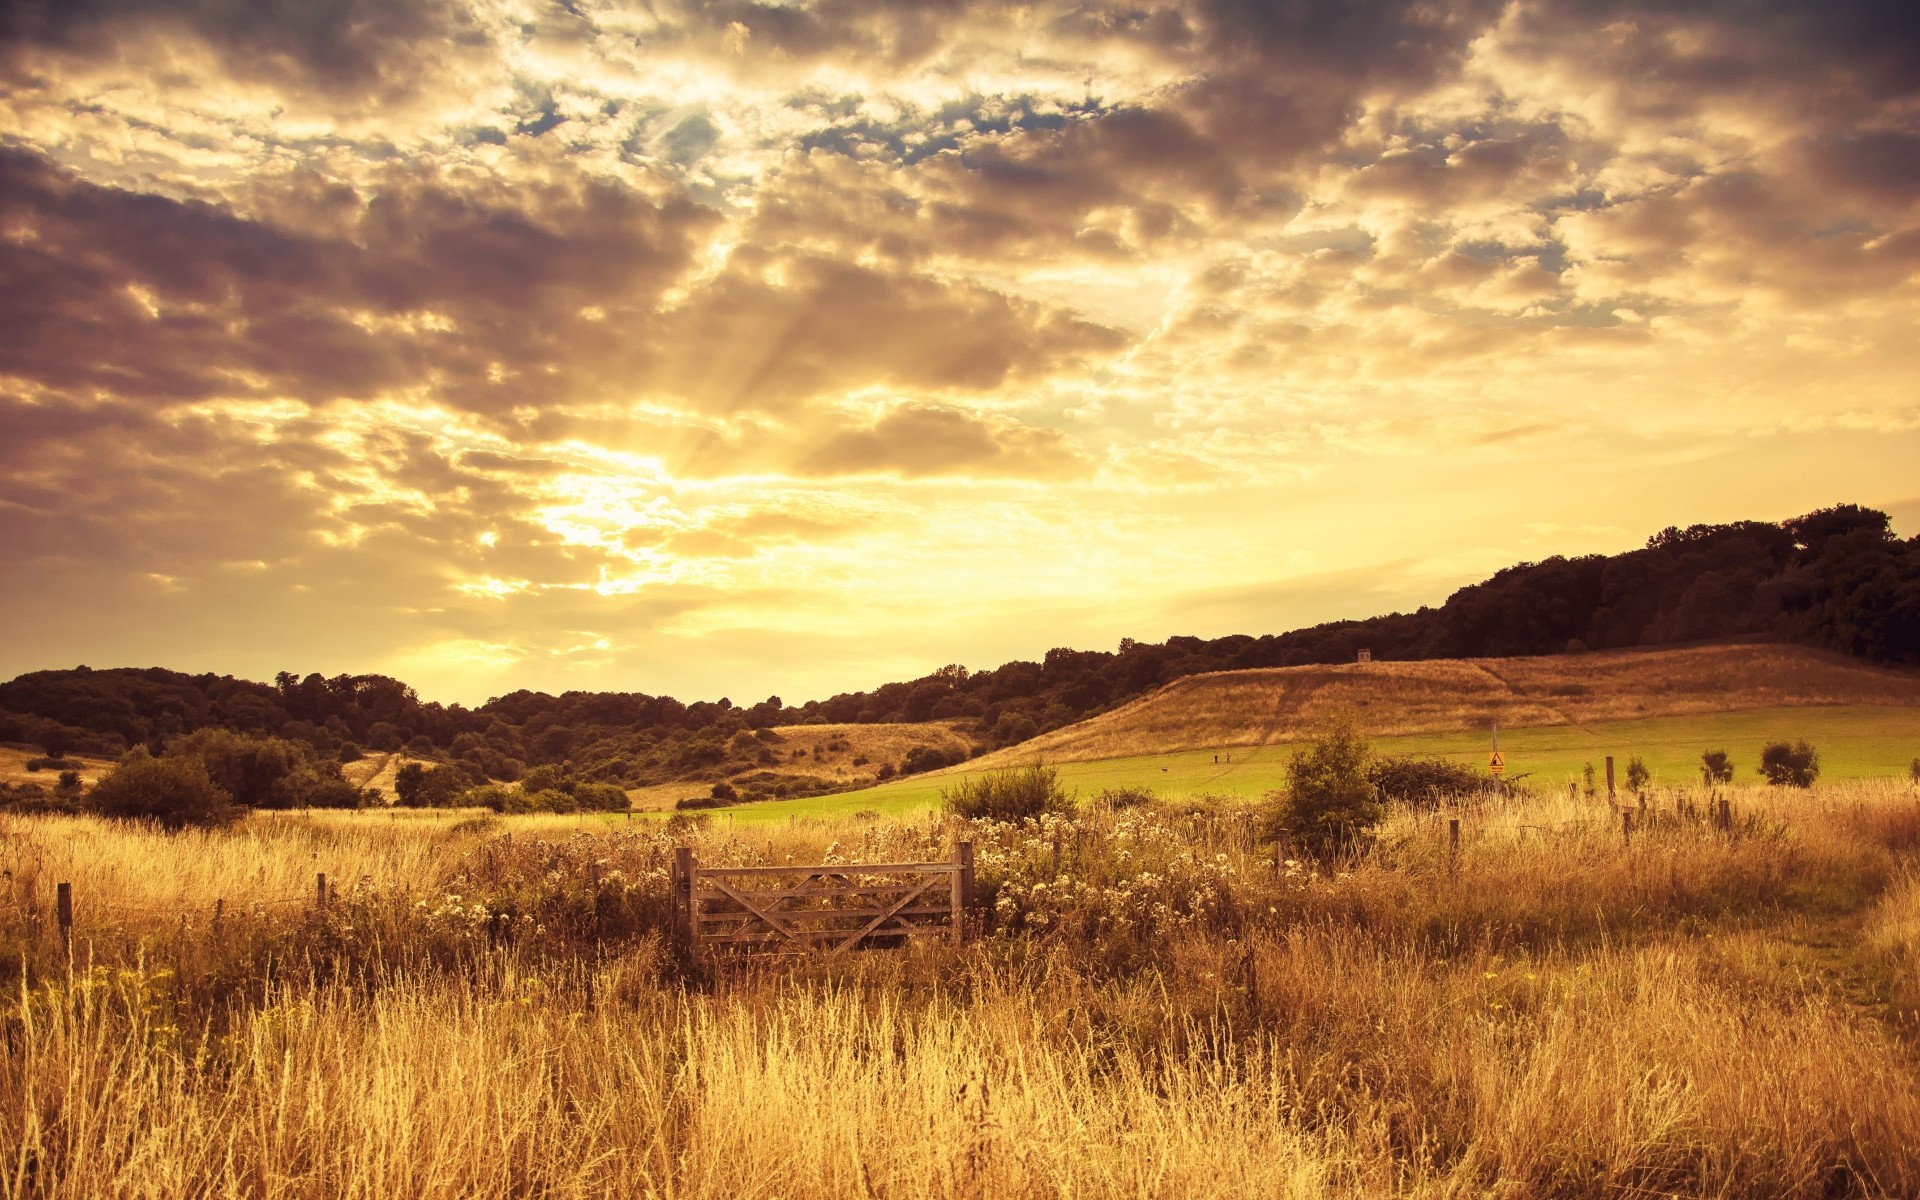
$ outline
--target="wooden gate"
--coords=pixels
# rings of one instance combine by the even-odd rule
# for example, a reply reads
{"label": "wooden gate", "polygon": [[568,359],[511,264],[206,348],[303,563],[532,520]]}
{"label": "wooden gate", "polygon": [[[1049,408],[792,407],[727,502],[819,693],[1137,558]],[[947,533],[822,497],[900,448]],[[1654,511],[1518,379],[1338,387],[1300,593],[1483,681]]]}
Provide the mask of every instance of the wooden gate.
{"label": "wooden gate", "polygon": [[824,951],[830,954],[911,937],[944,936],[957,944],[964,939],[966,914],[972,899],[973,859],[971,842],[958,842],[947,862],[749,867],[704,867],[687,847],[676,848],[672,883],[676,931],[691,950],[723,947],[737,951]]}

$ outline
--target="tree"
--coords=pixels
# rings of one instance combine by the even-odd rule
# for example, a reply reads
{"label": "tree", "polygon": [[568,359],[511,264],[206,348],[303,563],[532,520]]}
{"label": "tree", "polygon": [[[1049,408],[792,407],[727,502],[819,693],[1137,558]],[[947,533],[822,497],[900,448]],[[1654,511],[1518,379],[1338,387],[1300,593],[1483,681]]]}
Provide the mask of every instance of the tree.
{"label": "tree", "polygon": [[1792,744],[1782,741],[1769,744],[1762,749],[1759,771],[1770,784],[1807,788],[1812,786],[1820,772],[1820,756],[1815,748],[1803,739]]}
{"label": "tree", "polygon": [[170,829],[197,826],[209,827],[229,823],[241,814],[228,793],[216,785],[199,759],[183,755],[156,759],[140,751],[124,761],[96,785],[86,800],[90,808],[104,816],[121,819],[151,819]]}
{"label": "tree", "polygon": [[1735,770],[1726,751],[1722,750],[1711,750],[1703,753],[1701,771],[1703,783],[1709,786],[1730,783],[1734,778]]}
{"label": "tree", "polygon": [[1354,725],[1342,720],[1294,756],[1287,766],[1288,786],[1285,792],[1270,795],[1275,804],[1270,817],[1275,828],[1292,836],[1303,849],[1322,858],[1361,844],[1386,811],[1369,774],[1372,757],[1370,746]]}
{"label": "tree", "polygon": [[42,733],[39,740],[42,748],[47,757],[57,760],[64,760],[73,743],[71,735],[68,731],[58,728],[49,728]]}
{"label": "tree", "polygon": [[469,782],[462,772],[451,766],[434,766],[430,768],[420,762],[410,761],[397,770],[395,781],[396,801],[400,806],[439,808],[458,806]]}
{"label": "tree", "polygon": [[1626,769],[1625,780],[1629,789],[1637,795],[1644,793],[1651,782],[1651,772],[1638,755],[1630,758]]}

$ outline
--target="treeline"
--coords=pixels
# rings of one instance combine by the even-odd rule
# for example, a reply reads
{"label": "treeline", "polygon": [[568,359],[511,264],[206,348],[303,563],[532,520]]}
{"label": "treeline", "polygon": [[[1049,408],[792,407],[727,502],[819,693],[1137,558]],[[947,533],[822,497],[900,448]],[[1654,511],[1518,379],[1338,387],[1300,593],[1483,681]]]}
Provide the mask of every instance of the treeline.
{"label": "treeline", "polygon": [[756,733],[777,725],[958,720],[980,748],[1012,744],[1103,711],[1183,676],[1209,671],[1350,661],[1364,647],[1380,660],[1546,654],[1744,637],[1808,642],[1888,664],[1920,665],[1920,538],[1898,539],[1885,513],[1846,504],[1776,524],[1752,522],[1664,529],[1638,551],[1521,563],[1456,592],[1438,607],[1263,636],[1175,637],[1157,645],[1124,640],[1116,652],[1053,649],[1040,662],[1016,661],[977,673],[951,664],[925,677],[793,706],[774,696],[751,706],[625,693],[515,691],[474,709],[423,701],[403,682],[379,675],[279,675],[273,684],[158,669],[67,670],[30,673],[0,686],[0,740],[40,745],[55,757],[67,751],[117,754],[140,744],[157,753],[167,743],[206,728],[277,735],[338,759],[394,749],[459,765],[470,778],[514,781],[538,765],[565,767],[571,778],[631,786],[682,779],[719,780],[777,763],[789,752]]}

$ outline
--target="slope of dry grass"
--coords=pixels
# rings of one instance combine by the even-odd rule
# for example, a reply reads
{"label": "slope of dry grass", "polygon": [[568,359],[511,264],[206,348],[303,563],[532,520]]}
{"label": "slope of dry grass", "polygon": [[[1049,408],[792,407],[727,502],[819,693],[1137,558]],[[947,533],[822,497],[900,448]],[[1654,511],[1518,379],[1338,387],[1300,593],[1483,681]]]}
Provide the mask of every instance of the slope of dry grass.
{"label": "slope of dry grass", "polygon": [[975,760],[968,770],[1030,760],[1037,755],[1058,762],[1291,741],[1313,735],[1331,713],[1354,709],[1374,736],[1450,732],[1499,722],[1504,729],[1803,705],[1920,705],[1920,675],[1866,666],[1844,656],[1788,645],[1732,645],[1523,658],[1350,664],[1222,672],[1186,677],[1108,713]]}

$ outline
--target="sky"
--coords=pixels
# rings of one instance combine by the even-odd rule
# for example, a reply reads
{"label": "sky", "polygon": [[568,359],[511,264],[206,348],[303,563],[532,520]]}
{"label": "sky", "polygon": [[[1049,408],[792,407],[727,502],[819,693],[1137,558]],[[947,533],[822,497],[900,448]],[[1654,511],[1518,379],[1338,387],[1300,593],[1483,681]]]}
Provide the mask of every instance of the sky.
{"label": "sky", "polygon": [[475,703],[520,687],[802,701],[933,671],[1183,634],[1265,633],[1427,604],[1516,560],[1630,549],[1667,524],[1783,518],[1844,501],[1886,508],[1906,535],[1920,523],[1920,9],[1905,3],[1396,0],[631,2],[627,0],[0,0],[0,676],[86,662],[270,677],[280,670],[395,674],[430,699]]}

